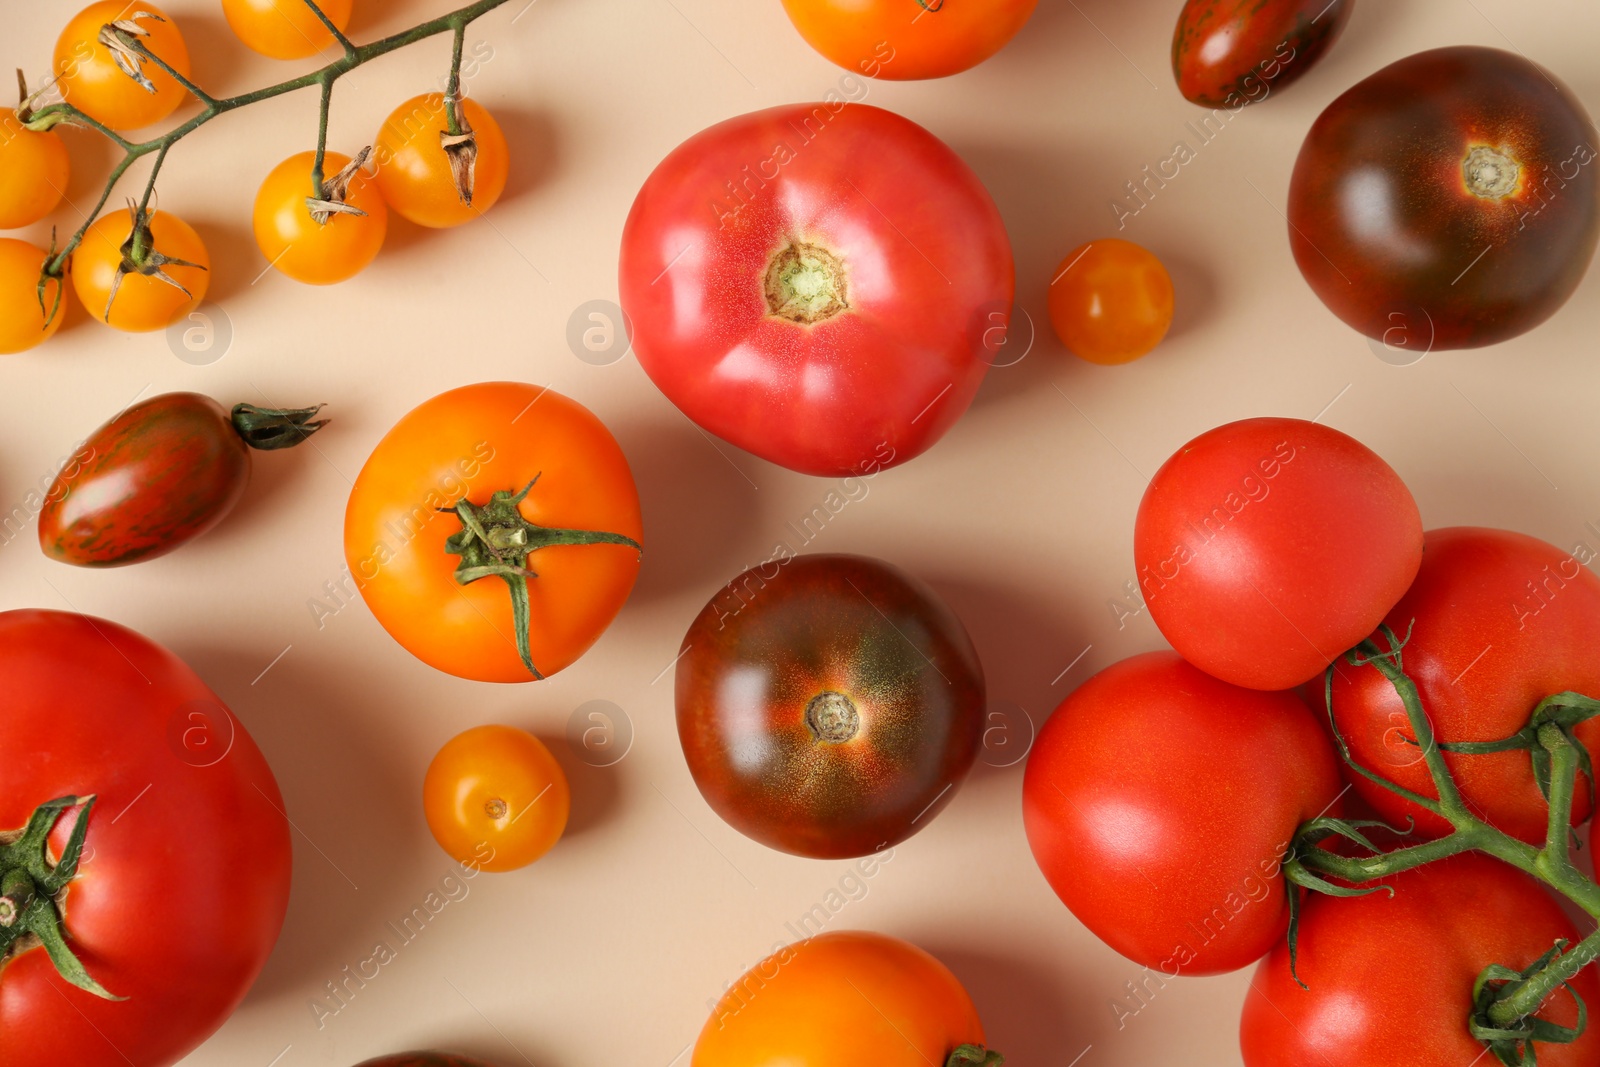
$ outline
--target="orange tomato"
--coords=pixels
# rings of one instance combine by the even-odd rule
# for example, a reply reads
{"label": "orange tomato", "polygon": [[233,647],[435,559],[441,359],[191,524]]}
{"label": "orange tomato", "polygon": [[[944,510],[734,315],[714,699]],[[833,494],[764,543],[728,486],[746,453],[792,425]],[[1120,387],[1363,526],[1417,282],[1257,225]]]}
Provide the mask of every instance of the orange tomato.
{"label": "orange tomato", "polygon": [[69,155],[59,136],[53,131],[40,132],[25,129],[13,111],[4,111],[0,116],[0,229],[13,229],[29,225],[43,218],[55,209],[65,191],[70,173]]}
{"label": "orange tomato", "polygon": [[[258,53],[277,59],[298,59],[314,55],[335,44],[333,35],[303,0],[222,0],[223,12],[230,26],[243,43]],[[342,33],[347,26],[352,12],[353,0],[318,0],[318,6]]]}
{"label": "orange tomato", "polygon": [[86,7],[68,23],[58,39],[54,54],[54,67],[64,99],[104,125],[122,131],[151,125],[170,115],[185,100],[188,91],[156,64],[146,59],[139,65],[155,91],[148,91],[118,67],[109,48],[98,40],[102,27],[115,21],[133,19],[146,34],[138,39],[150,51],[187,79],[191,70],[188,51],[180,30],[160,8],[143,0],[103,0]]}
{"label": "orange tomato", "polygon": [[1033,13],[1038,0],[787,0],[783,2],[788,15],[805,40],[826,58],[850,71],[888,80],[907,80],[943,77],[967,70],[993,55],[1017,34]]}
{"label": "orange tomato", "polygon": [[449,159],[439,139],[447,130],[444,96],[436,93],[415,97],[398,107],[384,122],[374,146],[377,163],[377,182],[387,203],[402,216],[419,225],[438,228],[455,226],[473,219],[489,209],[499,198],[507,180],[509,152],[503,132],[490,113],[473,99],[463,99],[462,108],[468,125],[475,135],[477,150],[470,204],[463,202],[456,186]]}
{"label": "orange tomato", "polygon": [[[481,681],[517,682],[551,675],[571,664],[599,637],[624,604],[638,574],[642,533],[638,495],[625,456],[605,426],[588,409],[548,389],[523,383],[493,382],[460,387],[435,397],[407,414],[379,443],[356,480],[346,510],[344,544],[352,578],[381,625],[412,654],[441,671]],[[475,516],[491,505],[502,512],[488,532],[511,563],[521,557],[528,597],[526,622],[519,626],[510,583],[496,573],[462,584],[455,575],[465,558],[451,548],[477,553],[484,564],[494,564],[481,542],[463,546],[467,528],[455,508],[464,499]],[[536,547],[565,530],[568,542]],[[614,540],[610,543],[576,535],[586,530]],[[510,499],[531,485],[520,501]],[[515,548],[520,538],[526,558]]]}
{"label": "orange tomato", "polygon": [[850,931],[825,933],[778,950],[735,982],[716,1005],[695,1046],[690,1067],[840,1067],[865,1063],[878,1067],[939,1067],[1000,1062],[997,1053],[983,1053],[984,1031],[972,1001],[956,977],[938,960],[912,944],[880,934]]}
{"label": "orange tomato", "polygon": [[73,255],[71,278],[80,301],[94,318],[126,332],[159,331],[186,315],[202,302],[209,285],[209,256],[200,236],[185,221],[165,211],[155,211],[148,222],[153,250],[169,258],[188,261],[195,267],[170,263],[160,268],[183,288],[179,289],[157,277],[131,272],[125,274],[112,297],[117,270],[123,261],[122,247],[132,232],[133,210],[107,212],[91,225]]}
{"label": "orange tomato", "polygon": [[[316,153],[309,151],[290,156],[271,171],[258,191],[253,210],[253,227],[258,246],[272,267],[300,282],[319,285],[341,282],[362,271],[377,255],[386,236],[387,207],[377,187],[365,172],[358,171],[351,182],[345,202],[365,213],[361,215],[336,213],[320,224],[312,215],[306,201],[313,191],[311,175]],[[324,177],[332,177],[350,163],[350,157],[331,151],[324,154]]]}
{"label": "orange tomato", "polygon": [[1120,239],[1103,239],[1084,244],[1065,259],[1058,268],[1049,290],[1049,313],[1057,335],[1073,354],[1096,364],[1121,364],[1137,359],[1155,348],[1167,334],[1175,312],[1172,280],[1159,259],[1139,245]]}
{"label": "orange tomato", "polygon": [[566,776],[544,743],[527,732],[504,725],[487,725],[468,730],[446,743],[434,757],[424,777],[423,792],[425,816],[431,832],[443,850],[457,860],[494,873],[525,867],[543,856],[562,837],[570,812],[570,790]]}
{"label": "orange tomato", "polygon": [[[41,309],[37,285],[49,253],[29,243],[9,238],[0,238],[0,354],[14,354],[31,348],[52,336],[60,326],[66,307],[56,307],[56,301],[61,295],[61,283],[53,279],[44,287],[44,305]],[[49,310],[55,311],[53,317],[46,319]]]}

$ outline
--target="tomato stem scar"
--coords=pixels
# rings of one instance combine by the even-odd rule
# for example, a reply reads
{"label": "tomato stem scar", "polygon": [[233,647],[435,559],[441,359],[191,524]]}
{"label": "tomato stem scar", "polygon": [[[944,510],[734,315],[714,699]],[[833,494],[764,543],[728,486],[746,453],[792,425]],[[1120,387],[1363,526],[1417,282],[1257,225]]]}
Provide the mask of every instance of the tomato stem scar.
{"label": "tomato stem scar", "polygon": [[834,317],[849,308],[847,274],[843,261],[833,253],[820,245],[798,240],[793,240],[771,258],[764,278],[764,293],[770,314],[778,318],[807,325],[815,325]]}
{"label": "tomato stem scar", "polygon": [[860,716],[855,704],[845,695],[835,691],[829,690],[818,694],[809,701],[805,714],[806,723],[815,738],[819,741],[835,744],[842,744],[855,738],[859,732]]}
{"label": "tomato stem scar", "polygon": [[1502,199],[1514,192],[1519,182],[1521,167],[1514,157],[1487,146],[1477,145],[1472,147],[1463,162],[1463,177],[1468,190],[1474,195],[1483,199]]}

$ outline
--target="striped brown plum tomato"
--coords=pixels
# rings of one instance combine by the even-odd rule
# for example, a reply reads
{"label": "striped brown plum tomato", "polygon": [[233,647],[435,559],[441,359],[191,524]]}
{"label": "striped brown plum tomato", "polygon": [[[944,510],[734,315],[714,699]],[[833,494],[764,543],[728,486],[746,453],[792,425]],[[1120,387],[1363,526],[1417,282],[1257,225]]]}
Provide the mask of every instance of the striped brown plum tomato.
{"label": "striped brown plum tomato", "polygon": [[1260,101],[1302,77],[1321,59],[1342,33],[1354,9],[1354,0],[1188,0],[1180,15],[1172,45],[1172,66],[1178,86],[1185,98],[1201,106],[1238,108]]}

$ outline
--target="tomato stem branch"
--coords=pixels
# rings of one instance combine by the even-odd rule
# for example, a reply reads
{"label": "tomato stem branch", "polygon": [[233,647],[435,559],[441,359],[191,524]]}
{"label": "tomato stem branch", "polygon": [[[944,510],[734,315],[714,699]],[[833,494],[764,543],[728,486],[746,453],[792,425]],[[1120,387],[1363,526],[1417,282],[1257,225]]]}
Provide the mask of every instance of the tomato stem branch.
{"label": "tomato stem branch", "polygon": [[333,74],[322,78],[319,111],[318,136],[311,174],[311,198],[319,200],[326,198],[324,188],[324,175],[327,135],[329,126],[333,88],[337,78]]}
{"label": "tomato stem branch", "polygon": [[314,0],[302,0],[312,12],[325,26],[344,51],[346,57],[354,57],[357,53],[356,47],[348,38],[334,23]]}
{"label": "tomato stem branch", "polygon": [[452,137],[461,136],[463,132],[458,121],[458,108],[455,106],[460,94],[460,70],[463,56],[466,22],[460,22],[454,28],[454,34],[451,67],[445,97],[445,113],[447,132]]}

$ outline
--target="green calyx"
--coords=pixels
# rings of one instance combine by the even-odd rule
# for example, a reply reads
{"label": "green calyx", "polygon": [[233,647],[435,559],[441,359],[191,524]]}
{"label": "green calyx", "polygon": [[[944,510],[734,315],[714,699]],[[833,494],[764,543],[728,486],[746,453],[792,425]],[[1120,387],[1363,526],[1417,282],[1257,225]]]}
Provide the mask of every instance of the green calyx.
{"label": "green calyx", "polygon": [[[67,944],[63,928],[63,893],[76,874],[95,797],[65,796],[38,806],[22,830],[0,835],[0,965],[35,947],[42,947],[63,979],[79,988],[108,1000],[125,1000],[110,993],[91,976]],[[63,814],[81,805],[69,839],[59,861],[51,866],[48,856],[48,837]]]}
{"label": "green calyx", "polygon": [[539,474],[519,491],[495,491],[487,504],[479,506],[462,497],[454,507],[439,510],[457,515],[463,527],[446,541],[446,552],[462,557],[455,571],[456,581],[463,586],[490,576],[503,579],[511,594],[518,652],[525,667],[536,680],[545,678],[532,659],[530,640],[531,623],[529,580],[539,577],[528,565],[529,557],[541,549],[559,545],[617,544],[642,552],[642,546],[633,539],[617,533],[545,527],[525,520],[519,508],[539,480]]}
{"label": "green calyx", "polygon": [[247,404],[238,404],[231,411],[231,423],[236,432],[251,449],[267,451],[291,448],[301,443],[327,424],[329,420],[315,418],[324,405],[299,409],[266,409]]}
{"label": "green calyx", "polygon": [[1543,973],[1570,945],[1561,941],[1521,972],[1498,964],[1486,968],[1475,981],[1473,992],[1474,1011],[1469,1021],[1469,1030],[1474,1038],[1484,1043],[1504,1067],[1524,1067],[1538,1062],[1534,1043],[1568,1044],[1575,1042],[1584,1032],[1587,1022],[1587,1006],[1570,983],[1561,983],[1577,1005],[1578,1013],[1575,1027],[1565,1027],[1531,1015],[1518,1015],[1506,1020],[1503,1005],[1513,1002],[1533,978]]}
{"label": "green calyx", "polygon": [[966,1044],[955,1049],[947,1059],[945,1067],[997,1067],[1004,1063],[1005,1057],[998,1052],[978,1045]]}

